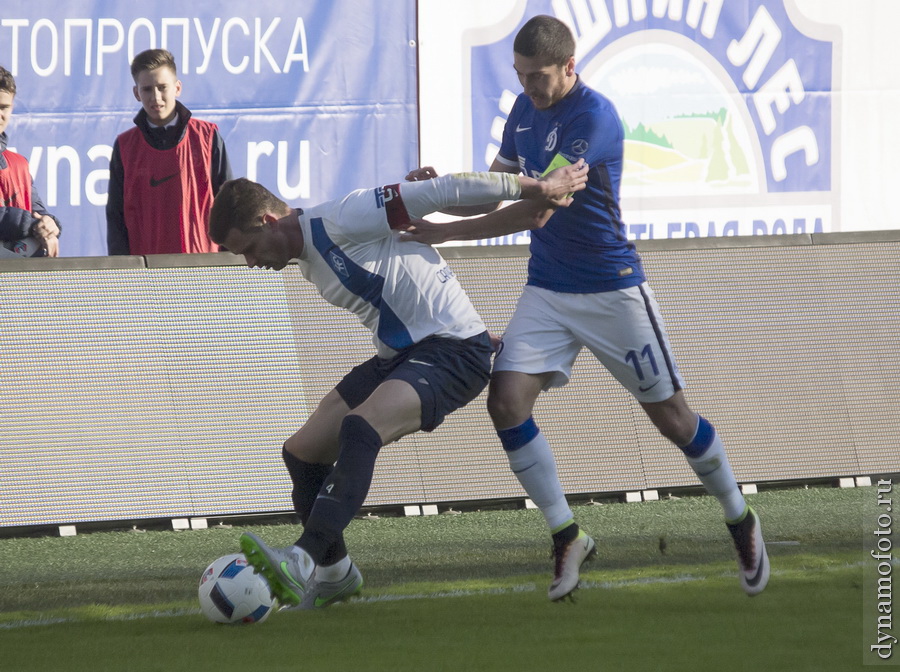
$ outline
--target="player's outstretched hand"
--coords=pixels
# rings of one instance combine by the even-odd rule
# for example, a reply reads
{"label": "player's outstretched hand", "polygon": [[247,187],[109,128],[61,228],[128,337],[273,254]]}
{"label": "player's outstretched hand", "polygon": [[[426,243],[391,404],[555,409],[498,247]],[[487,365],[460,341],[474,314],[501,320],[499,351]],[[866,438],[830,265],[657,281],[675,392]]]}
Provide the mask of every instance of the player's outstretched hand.
{"label": "player's outstretched hand", "polygon": [[450,240],[449,229],[444,224],[431,222],[423,219],[413,219],[400,233],[401,239],[419,242],[429,245],[434,245],[446,242]]}
{"label": "player's outstretched hand", "polygon": [[583,159],[579,159],[576,163],[563,166],[552,171],[540,178],[545,198],[555,206],[566,207],[572,203],[574,193],[585,188],[588,178],[589,167]]}
{"label": "player's outstretched hand", "polygon": [[420,181],[432,179],[438,176],[436,170],[430,166],[424,166],[410,171],[405,178],[406,181]]}

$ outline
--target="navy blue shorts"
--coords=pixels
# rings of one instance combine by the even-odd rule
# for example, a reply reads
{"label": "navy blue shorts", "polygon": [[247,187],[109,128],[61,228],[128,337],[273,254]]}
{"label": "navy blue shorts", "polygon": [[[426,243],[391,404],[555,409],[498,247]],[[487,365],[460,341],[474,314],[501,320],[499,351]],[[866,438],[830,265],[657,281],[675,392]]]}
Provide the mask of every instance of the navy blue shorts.
{"label": "navy blue shorts", "polygon": [[492,348],[488,332],[464,340],[435,336],[424,339],[390,359],[374,357],[353,368],[338,384],[335,389],[352,410],[363,403],[382,382],[392,379],[404,380],[414,387],[421,399],[421,429],[430,432],[439,426],[447,415],[471,402],[485,389],[490,377]]}

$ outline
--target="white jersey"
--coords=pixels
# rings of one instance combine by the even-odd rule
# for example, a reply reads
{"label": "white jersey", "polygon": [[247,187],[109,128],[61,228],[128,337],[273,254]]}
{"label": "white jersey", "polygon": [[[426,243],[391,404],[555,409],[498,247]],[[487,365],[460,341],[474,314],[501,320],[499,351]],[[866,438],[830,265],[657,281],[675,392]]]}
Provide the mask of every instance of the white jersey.
{"label": "white jersey", "polygon": [[482,333],[486,328],[452,271],[437,250],[427,245],[402,239],[390,226],[426,215],[448,205],[481,203],[518,197],[518,181],[514,186],[507,180],[478,181],[467,175],[355,191],[344,198],[315,206],[299,215],[305,247],[298,260],[302,274],[315,285],[326,301],[353,312],[373,334],[378,356],[388,357],[432,335],[463,339]]}

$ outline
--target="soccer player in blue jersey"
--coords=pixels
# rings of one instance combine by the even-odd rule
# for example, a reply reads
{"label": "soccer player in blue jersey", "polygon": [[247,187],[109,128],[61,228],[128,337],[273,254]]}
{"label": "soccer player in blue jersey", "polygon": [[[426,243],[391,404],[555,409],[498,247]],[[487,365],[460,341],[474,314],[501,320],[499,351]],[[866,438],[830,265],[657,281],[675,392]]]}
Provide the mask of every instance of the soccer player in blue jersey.
{"label": "soccer player in blue jersey", "polygon": [[305,530],[294,546],[284,549],[271,548],[252,533],[241,535],[241,548],[283,604],[309,608],[323,607],[357,593],[364,580],[345,549],[343,531],[366,499],[380,447],[415,431],[433,431],[447,415],[476,398],[488,383],[493,345],[482,321],[446,262],[434,248],[401,238],[399,232],[417,218],[454,204],[473,204],[510,199],[529,199],[485,216],[485,226],[523,217],[540,226],[558,206],[570,204],[569,193],[584,188],[587,171],[582,162],[563,168],[542,179],[495,173],[466,173],[418,183],[406,183],[359,191],[303,211],[292,209],[262,186],[243,178],[225,183],[216,197],[210,215],[210,238],[246,259],[248,265],[280,270],[295,259],[304,277],[313,283],[326,300],[355,314],[372,333],[377,355],[353,369],[321,402],[302,428],[285,442],[282,455],[293,484],[292,500]]}
{"label": "soccer player in blue jersey", "polygon": [[[576,355],[585,347],[634,395],[658,430],[681,449],[706,490],[720,501],[736,547],[742,587],[751,596],[763,591],[768,580],[769,564],[757,514],[744,502],[721,441],[712,424],[689,408],[660,312],[633,244],[627,240],[619,204],[619,188],[623,164],[623,126],[612,102],[580,81],[575,69],[575,41],[567,26],[552,16],[536,16],[525,23],[515,38],[513,64],[524,90],[515,102],[506,123],[499,152],[490,170],[537,176],[552,167],[584,159],[590,167],[587,189],[576,194],[572,206],[557,211],[542,228],[532,229],[527,283],[503,338],[504,347],[495,360],[487,407],[513,471],[531,499],[539,506],[552,533],[556,570],[548,593],[551,600],[561,600],[577,589],[581,564],[595,554],[595,541],[577,526],[561,486],[551,448],[532,417],[534,403],[542,391],[567,384]],[[506,222],[485,226],[484,220],[474,219],[445,223],[420,222],[407,236],[430,243],[493,237],[531,228],[526,221],[511,229]],[[414,170],[406,179],[424,179],[437,175],[431,167]],[[445,209],[449,214],[470,215],[485,212],[484,208]]]}

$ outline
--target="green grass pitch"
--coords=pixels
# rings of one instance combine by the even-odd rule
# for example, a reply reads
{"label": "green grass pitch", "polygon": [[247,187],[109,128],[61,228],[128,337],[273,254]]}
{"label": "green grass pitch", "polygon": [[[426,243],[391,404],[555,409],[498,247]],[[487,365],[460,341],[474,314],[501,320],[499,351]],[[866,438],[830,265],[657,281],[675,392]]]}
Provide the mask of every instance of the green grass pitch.
{"label": "green grass pitch", "polygon": [[[761,515],[773,570],[768,590],[756,598],[745,597],[738,584],[732,548],[716,501],[705,496],[633,504],[580,505],[574,508],[580,524],[598,539],[599,556],[586,565],[575,603],[550,603],[545,596],[550,574],[549,539],[538,511],[498,510],[413,518],[387,517],[354,520],[347,534],[348,544],[367,581],[362,597],[318,612],[281,612],[254,626],[219,626],[206,621],[196,606],[196,586],[201,570],[214,558],[237,550],[238,526],[196,531],[99,532],[72,537],[0,538],[0,669],[18,672],[225,670],[229,669],[377,671],[488,670],[524,672],[547,669],[688,671],[751,670],[862,670],[869,641],[863,631],[866,505],[875,498],[874,488],[838,489],[814,488],[763,492],[748,498]],[[250,527],[272,544],[287,545],[296,539],[299,528],[287,524]]]}

